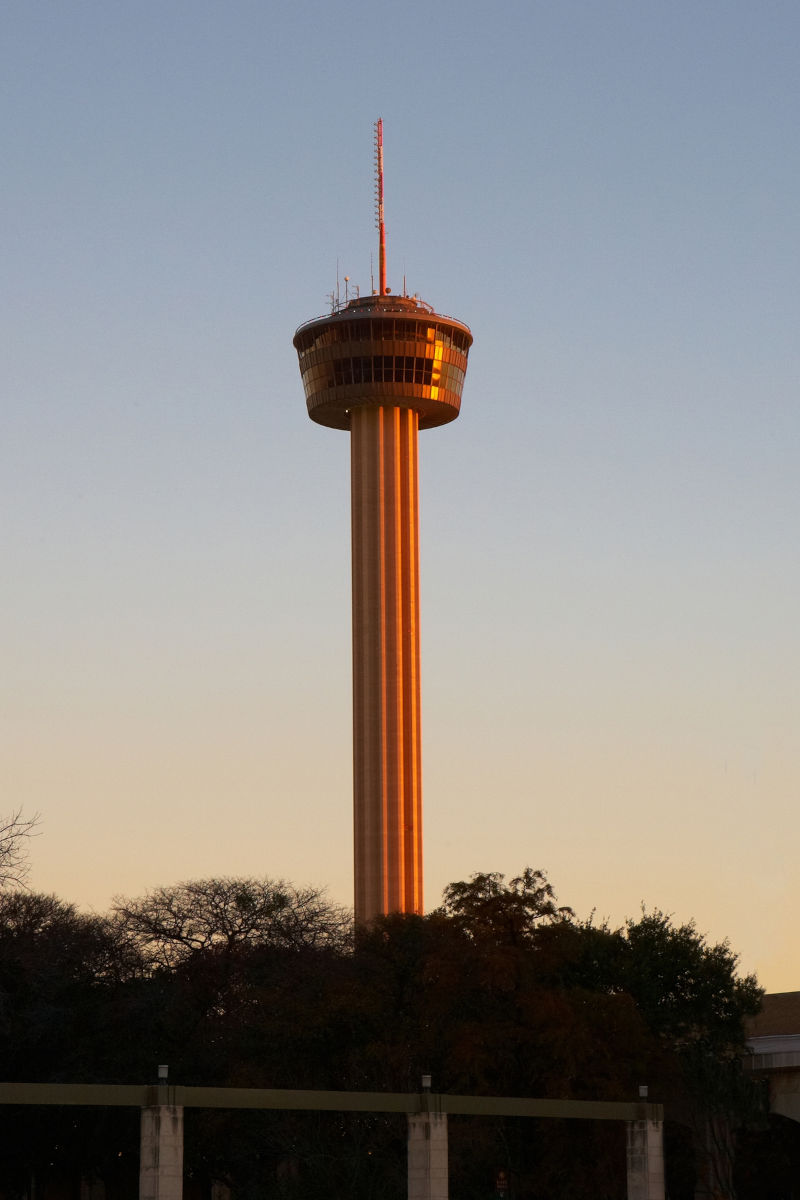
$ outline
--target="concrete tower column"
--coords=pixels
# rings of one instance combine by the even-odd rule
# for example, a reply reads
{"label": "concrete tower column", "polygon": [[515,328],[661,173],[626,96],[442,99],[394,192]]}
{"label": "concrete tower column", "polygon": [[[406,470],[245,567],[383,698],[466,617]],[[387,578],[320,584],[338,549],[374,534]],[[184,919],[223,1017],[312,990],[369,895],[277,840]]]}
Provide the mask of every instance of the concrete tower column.
{"label": "concrete tower column", "polygon": [[663,1122],[658,1120],[646,1120],[627,1121],[627,1200],[665,1200],[663,1142]]}
{"label": "concrete tower column", "polygon": [[421,1113],[408,1115],[408,1200],[448,1200],[449,1192],[448,1144],[447,1113]]}
{"label": "concrete tower column", "polygon": [[[141,1111],[139,1200],[182,1200],[183,1186],[183,1133],[184,1111],[182,1106],[166,1103],[143,1107]],[[167,1093],[166,1087],[158,1091]]]}
{"label": "concrete tower column", "polygon": [[350,415],[352,526],[355,913],[359,924],[383,912],[422,912],[421,761],[420,681],[417,411],[409,408],[373,406],[355,409]]}

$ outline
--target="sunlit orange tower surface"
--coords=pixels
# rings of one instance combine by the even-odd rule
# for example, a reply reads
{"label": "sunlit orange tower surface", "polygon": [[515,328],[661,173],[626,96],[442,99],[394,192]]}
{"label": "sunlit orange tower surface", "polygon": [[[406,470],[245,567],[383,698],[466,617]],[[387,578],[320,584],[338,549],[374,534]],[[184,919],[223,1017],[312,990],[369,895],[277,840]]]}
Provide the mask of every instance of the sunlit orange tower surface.
{"label": "sunlit orange tower surface", "polygon": [[387,912],[422,912],[422,850],[417,430],[445,424],[457,418],[472,336],[466,324],[439,314],[415,296],[393,296],[386,285],[382,121],[376,122],[377,220],[379,235],[379,287],[368,297],[333,299],[330,314],[301,324],[294,337],[310,418],[323,425],[351,432],[354,818],[355,918],[362,925]]}

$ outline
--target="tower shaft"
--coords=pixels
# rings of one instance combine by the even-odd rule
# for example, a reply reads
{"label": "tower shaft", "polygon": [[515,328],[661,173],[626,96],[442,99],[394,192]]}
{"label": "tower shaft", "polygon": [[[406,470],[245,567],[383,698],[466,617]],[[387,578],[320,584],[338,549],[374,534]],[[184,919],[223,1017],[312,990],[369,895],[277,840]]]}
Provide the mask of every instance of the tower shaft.
{"label": "tower shaft", "polygon": [[421,740],[420,697],[418,491],[417,441],[419,418],[415,409],[375,405],[356,408],[350,413],[352,519],[355,915],[357,923],[367,923],[382,912],[422,912]]}
{"label": "tower shaft", "polygon": [[294,335],[309,416],[320,425],[351,432],[353,625],[355,913],[357,925],[367,925],[382,914],[422,912],[422,841],[420,732],[418,488],[417,457],[418,431],[447,424],[458,416],[472,335],[465,324],[436,312],[417,297],[396,297],[388,293],[352,299],[329,315],[306,322]]}

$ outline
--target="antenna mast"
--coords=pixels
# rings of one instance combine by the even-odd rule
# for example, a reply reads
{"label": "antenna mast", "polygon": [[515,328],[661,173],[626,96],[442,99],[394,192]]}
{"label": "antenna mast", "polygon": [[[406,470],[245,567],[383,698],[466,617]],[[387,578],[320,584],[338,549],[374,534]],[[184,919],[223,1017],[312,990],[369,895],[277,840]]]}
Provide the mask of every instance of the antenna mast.
{"label": "antenna mast", "polygon": [[386,268],[384,206],[383,146],[383,120],[379,118],[376,123],[375,130],[376,170],[376,215],[379,234],[379,285],[378,294],[382,296],[387,294],[386,281]]}

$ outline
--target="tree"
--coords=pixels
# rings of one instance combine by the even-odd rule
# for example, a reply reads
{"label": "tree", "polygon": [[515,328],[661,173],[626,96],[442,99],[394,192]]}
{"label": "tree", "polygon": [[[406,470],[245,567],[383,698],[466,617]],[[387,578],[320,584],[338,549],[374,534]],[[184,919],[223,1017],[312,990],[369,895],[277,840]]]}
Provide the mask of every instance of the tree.
{"label": "tree", "polygon": [[727,941],[711,945],[692,921],[677,926],[668,915],[659,910],[644,911],[638,920],[629,919],[621,932],[625,945],[623,980],[652,1029],[679,1051],[701,1050],[720,1059],[738,1058],[744,1050],[746,1038],[745,1021],[760,1010],[763,993],[754,975],[737,976],[738,959]]}
{"label": "tree", "polygon": [[22,808],[18,808],[8,816],[0,818],[0,887],[14,886],[19,887],[24,886],[29,873],[28,850],[28,842],[39,823],[39,817],[37,813],[30,817],[24,817]]}
{"label": "tree", "polygon": [[219,877],[206,880],[190,881],[153,890],[140,899],[117,898],[112,908],[119,933],[132,938],[151,967],[174,968],[200,952],[214,950],[224,954],[242,946],[273,945],[294,948],[314,946],[342,946],[349,940],[352,918],[350,912],[330,903],[322,889],[296,887],[282,880]]}
{"label": "tree", "polygon": [[[423,1071],[432,1073],[436,1092],[576,1099],[634,1099],[642,1082],[667,1109],[669,1188],[673,1200],[692,1197],[696,1169],[724,1168],[716,1181],[728,1184],[728,1151],[753,1095],[739,1060],[746,1018],[759,1004],[760,990],[752,977],[740,978],[728,944],[710,945],[691,923],[681,925],[657,910],[616,928],[579,920],[558,901],[543,871],[527,868],[508,882],[498,873],[479,873],[447,887],[441,908],[426,916],[392,914],[353,935],[350,914],[329,903],[322,892],[280,881],[224,878],[189,882],[116,903],[113,918],[85,916],[53,897],[0,893],[0,1052],[9,1078],[116,1081],[149,1080],[157,1062],[169,1063],[173,1082],[198,1085],[416,1091]],[[238,1197],[402,1196],[405,1148],[402,1121],[394,1116],[354,1114],[244,1113],[209,1110],[187,1122],[186,1163],[195,1180],[229,1179]],[[491,1192],[497,1167],[507,1169],[517,1200],[542,1200],[557,1195],[605,1200],[624,1193],[624,1132],[613,1123],[545,1122],[466,1118],[451,1122],[453,1190],[465,1200],[478,1200]],[[47,1117],[17,1113],[12,1138],[19,1179],[56,1161],[65,1174],[93,1171],[113,1190],[115,1163],[135,1161],[135,1134],[114,1119],[108,1135],[86,1114],[72,1132],[56,1111]],[[698,1153],[718,1145],[722,1153],[705,1166]],[[690,1126],[703,1136],[692,1145]]]}
{"label": "tree", "polygon": [[126,946],[122,951],[107,918],[81,913],[55,896],[24,892],[4,892],[0,894],[0,1054],[6,1079],[74,1078],[94,1076],[98,1037],[98,1014],[116,983],[137,970]]}
{"label": "tree", "polygon": [[497,873],[480,873],[446,888],[441,913],[458,925],[469,946],[482,948],[477,960],[463,951],[464,982],[453,986],[459,1012],[477,980],[483,996],[470,1021],[456,1019],[453,1033],[467,1044],[461,1061],[466,1090],[516,1089],[527,1082],[543,1094],[577,1098],[634,1096],[637,1083],[649,1083],[652,1098],[666,1103],[671,1138],[670,1185],[675,1196],[691,1195],[696,1170],[723,1195],[730,1195],[736,1129],[763,1122],[763,1099],[742,1068],[746,1019],[759,1010],[762,993],[754,976],[738,976],[736,956],[727,942],[710,944],[692,922],[677,923],[661,910],[646,911],[617,928],[575,920],[570,911],[559,907],[544,873],[528,868],[509,884]]}
{"label": "tree", "polygon": [[502,873],[474,873],[469,880],[451,883],[444,889],[442,906],[438,911],[458,924],[474,939],[486,937],[508,944],[519,944],[530,942],[540,924],[569,920],[574,914],[568,906],[557,907],[555,892],[543,871],[526,867],[521,874],[506,884]]}
{"label": "tree", "polygon": [[601,993],[629,996],[650,1035],[650,1049],[642,1064],[641,1082],[649,1084],[651,1098],[665,1103],[668,1121],[668,1186],[675,1197],[692,1196],[696,1174],[715,1195],[731,1196],[737,1130],[764,1124],[764,1094],[743,1069],[747,1019],[759,1011],[763,994],[754,975],[740,976],[737,972],[738,959],[727,941],[711,945],[692,921],[679,924],[661,910],[643,911],[639,919],[628,919],[620,929],[584,921],[562,979],[568,987],[590,987]]}
{"label": "tree", "polygon": [[[121,948],[106,917],[78,913],[75,907],[47,894],[0,891],[0,1055],[4,1079],[21,1082],[82,1082],[129,1081],[127,1063],[115,1078],[113,1054],[126,1054],[126,1038],[120,1038],[119,1001],[125,980],[137,972],[136,964],[130,961],[128,945]],[[73,1180],[96,1173],[108,1178],[135,1164],[138,1152],[136,1116],[124,1109],[25,1107],[3,1109],[2,1170],[5,1195],[47,1194],[48,1181]]]}

